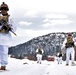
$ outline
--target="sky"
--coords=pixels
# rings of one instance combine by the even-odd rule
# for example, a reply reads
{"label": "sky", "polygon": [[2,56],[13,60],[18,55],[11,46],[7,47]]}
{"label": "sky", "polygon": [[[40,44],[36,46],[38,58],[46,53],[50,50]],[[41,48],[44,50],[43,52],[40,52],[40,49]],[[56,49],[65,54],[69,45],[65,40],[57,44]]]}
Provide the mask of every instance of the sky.
{"label": "sky", "polygon": [[4,1],[7,5],[8,3],[9,8],[9,12],[8,12],[13,18],[14,22],[17,27],[16,33],[18,35],[16,36],[13,35],[12,45],[14,46],[19,44],[22,43],[26,42],[32,39],[33,38],[44,35],[54,32],[71,32],[76,31],[76,1],[74,0],[0,0],[0,4]]}
{"label": "sky", "polygon": [[[53,61],[42,60],[42,64],[38,64],[37,61],[35,61],[31,60],[31,61],[27,59],[19,60],[20,59],[9,58],[8,61],[9,62],[7,66],[7,71],[2,72],[4,71],[1,72],[0,70],[0,75],[76,75],[76,66],[71,66],[71,64],[69,64],[69,66],[65,66],[65,63],[67,62],[63,61],[62,64],[57,64],[58,62],[57,61],[51,62]],[[25,63],[27,64],[22,64]],[[71,61],[69,62],[71,63]]]}

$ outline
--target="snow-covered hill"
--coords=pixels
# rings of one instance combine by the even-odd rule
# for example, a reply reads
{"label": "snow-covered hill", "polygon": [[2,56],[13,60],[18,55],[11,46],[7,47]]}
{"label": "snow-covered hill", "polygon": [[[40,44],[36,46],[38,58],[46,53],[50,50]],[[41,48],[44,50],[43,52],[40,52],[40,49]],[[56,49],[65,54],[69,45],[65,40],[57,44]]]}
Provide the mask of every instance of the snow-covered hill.
{"label": "snow-covered hill", "polygon": [[[36,61],[31,61],[27,59],[19,60],[20,59],[9,58],[8,62],[9,60],[9,65],[8,63],[7,68],[9,71],[0,72],[0,75],[76,75],[76,66],[71,66],[71,61],[69,66],[65,66],[65,62],[64,60],[62,64],[57,64],[57,60],[53,61],[55,62],[43,60],[42,63],[43,64],[37,64]],[[24,63],[26,64],[23,64]]]}
{"label": "snow-covered hill", "polygon": [[[36,55],[36,50],[39,44],[40,45],[41,45],[44,51],[43,56],[43,58],[47,58],[48,55],[57,55],[57,54],[59,51],[59,49],[60,51],[63,44],[63,40],[64,42],[66,35],[67,37],[67,33],[59,32],[57,33],[52,33],[45,35],[33,38],[34,39],[29,40],[29,41],[22,44],[20,44],[16,46],[9,48],[9,54],[13,55],[15,58],[24,58],[25,56],[29,57],[27,56],[31,54],[34,56]],[[73,32],[72,35],[75,39],[76,37],[76,32]]]}

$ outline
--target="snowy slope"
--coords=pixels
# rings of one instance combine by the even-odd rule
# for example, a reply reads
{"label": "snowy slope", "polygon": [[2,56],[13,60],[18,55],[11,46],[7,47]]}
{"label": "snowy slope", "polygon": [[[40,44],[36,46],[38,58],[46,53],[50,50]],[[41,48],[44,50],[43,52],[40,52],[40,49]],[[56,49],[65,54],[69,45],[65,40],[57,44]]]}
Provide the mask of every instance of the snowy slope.
{"label": "snowy slope", "polygon": [[[71,63],[69,66],[65,66],[65,62],[63,62],[63,63],[58,65],[57,62],[58,61],[52,62],[49,61],[49,62],[45,60],[41,62],[43,63],[41,64],[37,64],[36,61],[31,61],[27,59],[19,60],[20,59],[9,58],[9,64],[7,65],[7,69],[10,71],[0,72],[0,75],[76,75],[76,66],[71,66]],[[23,64],[24,63],[26,64]]]}

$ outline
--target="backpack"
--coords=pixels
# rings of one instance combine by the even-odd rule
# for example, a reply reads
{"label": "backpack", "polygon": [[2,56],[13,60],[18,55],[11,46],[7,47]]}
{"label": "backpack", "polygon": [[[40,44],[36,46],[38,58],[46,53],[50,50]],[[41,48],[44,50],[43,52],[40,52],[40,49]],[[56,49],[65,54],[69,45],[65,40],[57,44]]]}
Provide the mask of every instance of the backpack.
{"label": "backpack", "polygon": [[67,41],[65,45],[66,48],[73,47],[74,47],[74,42],[72,38],[67,38]]}
{"label": "backpack", "polygon": [[42,50],[40,49],[38,49],[38,53],[41,54],[42,54]]}

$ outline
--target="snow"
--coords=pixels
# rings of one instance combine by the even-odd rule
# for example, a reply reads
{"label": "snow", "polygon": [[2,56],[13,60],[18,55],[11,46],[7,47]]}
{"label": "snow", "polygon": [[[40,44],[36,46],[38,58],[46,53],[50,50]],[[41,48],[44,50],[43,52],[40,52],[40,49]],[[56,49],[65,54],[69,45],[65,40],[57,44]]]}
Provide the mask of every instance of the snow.
{"label": "snow", "polygon": [[[52,61],[42,60],[42,64],[38,64],[37,61],[27,60],[29,59],[23,59],[21,60],[13,58],[9,58],[8,60],[9,64],[7,66],[8,71],[0,72],[0,75],[76,75],[76,66],[71,66],[71,60],[69,66],[67,66],[66,67],[65,62],[64,60],[62,64],[57,64],[57,60],[53,61],[55,62]],[[76,61],[75,62],[76,64]],[[23,64],[24,63],[26,64]]]}

